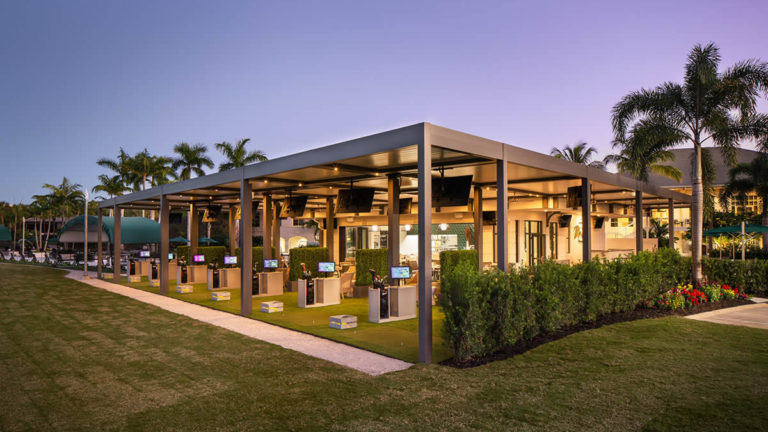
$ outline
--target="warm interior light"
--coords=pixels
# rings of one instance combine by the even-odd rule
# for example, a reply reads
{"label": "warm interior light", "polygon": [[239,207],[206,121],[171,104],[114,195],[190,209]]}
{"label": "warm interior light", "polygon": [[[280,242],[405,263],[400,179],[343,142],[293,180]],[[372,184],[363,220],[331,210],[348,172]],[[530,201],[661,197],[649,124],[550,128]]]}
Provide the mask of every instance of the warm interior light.
{"label": "warm interior light", "polygon": [[336,172],[340,171],[339,170],[338,166],[334,166],[334,171]]}
{"label": "warm interior light", "polygon": [[264,179],[264,184],[267,184],[268,183],[268,179]]}
{"label": "warm interior light", "polygon": [[412,227],[410,224],[406,224],[405,227],[404,225],[405,231],[410,231]]}
{"label": "warm interior light", "polygon": [[379,226],[377,225],[372,225],[371,229],[374,233],[375,232],[379,231]]}
{"label": "warm interior light", "polygon": [[301,187],[304,185],[301,183],[299,183],[298,186]]}
{"label": "warm interior light", "polygon": [[441,231],[445,231],[447,230],[449,225],[446,223],[441,223],[439,226],[439,227]]}

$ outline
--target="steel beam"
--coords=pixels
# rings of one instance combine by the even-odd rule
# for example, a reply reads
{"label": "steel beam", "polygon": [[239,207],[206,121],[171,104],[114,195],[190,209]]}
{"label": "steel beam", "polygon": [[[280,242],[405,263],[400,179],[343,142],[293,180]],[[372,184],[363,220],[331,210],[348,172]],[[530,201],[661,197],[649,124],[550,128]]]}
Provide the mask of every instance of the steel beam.
{"label": "steel beam", "polygon": [[102,266],[103,259],[102,230],[102,220],[103,212],[101,208],[98,209],[97,230],[97,278],[102,278],[103,271]]}
{"label": "steel beam", "polygon": [[582,178],[582,198],[581,202],[582,212],[582,243],[583,249],[582,262],[589,262],[591,259],[591,251],[592,247],[591,236],[592,232],[591,213],[591,185],[588,178]]}
{"label": "steel beam", "polygon": [[425,132],[423,138],[418,145],[418,183],[419,187],[418,198],[418,297],[419,301],[418,310],[418,360],[422,363],[432,363],[432,286],[431,282],[432,268],[432,251],[431,242],[432,220],[432,148],[428,138],[428,133]]}
{"label": "steel beam", "polygon": [[[272,198],[270,194],[266,194],[263,198],[263,205],[261,221],[262,229],[262,235],[263,255],[265,259],[272,259],[277,258],[272,256],[272,243],[271,239],[272,229]],[[242,218],[242,204],[241,206],[241,220]],[[241,237],[242,235],[242,221],[241,223]]]}
{"label": "steel beam", "polygon": [[169,201],[166,195],[161,196],[160,209],[160,225],[161,229],[160,246],[160,267],[159,272],[160,282],[159,293],[162,295],[167,295],[169,291],[169,262],[168,255],[170,251],[170,247],[169,242],[170,238],[169,225],[169,216],[170,212]]}
{"label": "steel beam", "polygon": [[497,175],[496,188],[497,186],[497,266],[501,271],[506,272],[510,271],[509,255],[508,210],[509,202],[507,185],[508,177],[508,164],[504,159],[496,161]]}
{"label": "steel beam", "polygon": [[398,176],[389,176],[388,181],[388,204],[387,208],[388,220],[388,261],[389,267],[399,266],[400,262],[400,215],[399,210],[400,188],[400,180]]}
{"label": "steel beam", "polygon": [[252,212],[252,187],[250,183],[246,178],[241,181],[241,194],[240,198],[241,216],[240,250],[241,250],[240,262],[241,274],[240,313],[244,316],[248,316],[252,314],[252,302],[253,264],[252,266],[253,257]]}
{"label": "steel beam", "polygon": [[639,252],[643,251],[643,202],[642,191],[635,191],[635,211],[636,241],[636,251]]}
{"label": "steel beam", "polygon": [[474,217],[474,234],[475,249],[478,255],[478,269],[483,270],[483,208],[482,187],[478,186],[474,186],[474,193],[473,205]]}
{"label": "steel beam", "polygon": [[189,207],[189,222],[190,226],[189,233],[190,259],[197,254],[198,250],[199,230],[199,223],[198,206],[192,202]]}
{"label": "steel beam", "polygon": [[113,264],[114,280],[117,284],[121,279],[121,266],[120,262],[121,246],[121,220],[120,207],[116,205],[114,206],[113,247]]}
{"label": "steel beam", "polygon": [[326,218],[325,223],[326,227],[325,234],[325,239],[326,247],[328,250],[328,259],[335,262],[335,234],[334,223],[335,219],[334,204],[334,200],[331,196],[326,199]]}

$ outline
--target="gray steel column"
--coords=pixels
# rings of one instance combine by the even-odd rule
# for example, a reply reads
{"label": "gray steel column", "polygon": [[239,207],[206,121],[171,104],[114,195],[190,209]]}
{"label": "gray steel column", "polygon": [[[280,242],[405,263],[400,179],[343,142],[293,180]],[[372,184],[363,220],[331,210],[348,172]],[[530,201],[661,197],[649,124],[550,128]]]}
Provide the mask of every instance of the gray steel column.
{"label": "gray steel column", "polygon": [[235,229],[235,225],[236,207],[230,204],[228,215],[228,233],[230,252],[231,255],[235,255],[236,248],[239,246],[236,244]]}
{"label": "gray steel column", "polygon": [[474,188],[474,199],[473,203],[475,232],[475,249],[478,254],[478,269],[483,270],[483,223],[482,186],[475,185]]}
{"label": "gray steel column", "polygon": [[169,242],[169,223],[170,203],[167,195],[161,195],[160,200],[160,224],[161,228],[160,247],[160,264],[159,273],[160,281],[159,293],[163,295],[167,295],[169,291],[169,262],[168,255],[170,251]]}
{"label": "gray steel column", "polygon": [[[273,259],[271,246],[272,244],[271,238],[272,224],[272,202],[271,195],[265,193],[264,198],[261,221],[262,229],[262,233],[263,255],[265,259]],[[242,234],[242,204],[241,206],[241,238]]]}
{"label": "gray steel column", "polygon": [[674,201],[671,197],[668,202],[668,227],[669,243],[669,247],[674,249],[674,241],[675,243],[674,231],[675,227],[674,222],[675,221],[674,216]]}
{"label": "gray steel column", "polygon": [[281,235],[280,231],[281,225],[280,215],[282,206],[276,199],[273,203],[274,211],[273,209],[272,232],[272,245],[275,250],[276,257],[280,257],[280,243]]}
{"label": "gray steel column", "polygon": [[635,214],[636,236],[636,251],[638,252],[643,251],[643,200],[641,191],[635,191]]}
{"label": "gray steel column", "polygon": [[499,269],[504,272],[510,271],[509,264],[509,257],[508,253],[509,247],[508,220],[508,163],[504,160],[496,160],[497,170],[497,264]]}
{"label": "gray steel column", "polygon": [[121,253],[121,218],[119,206],[115,205],[114,207],[113,244],[113,263],[114,281],[119,282],[121,278],[120,253]]}
{"label": "gray steel column", "polygon": [[390,267],[396,266],[400,266],[400,215],[399,211],[400,189],[400,180],[398,176],[391,175],[388,179],[388,206],[387,210],[388,216],[388,263]]}
{"label": "gray steel column", "polygon": [[428,133],[425,129],[425,137],[418,145],[418,267],[419,271],[418,280],[418,327],[419,331],[418,360],[422,363],[432,363],[432,286],[431,282],[432,268],[432,251],[431,242],[432,220],[431,214],[432,210],[432,171],[431,144],[428,139]]}
{"label": "gray steel column", "polygon": [[252,314],[252,302],[253,264],[253,248],[252,225],[253,212],[252,193],[252,186],[247,179],[241,180],[240,203],[241,210],[240,239],[240,246],[241,254],[240,258],[241,278],[241,304],[240,311],[241,315],[247,316]]}
{"label": "gray steel column", "polygon": [[583,255],[582,262],[588,262],[591,260],[591,254],[592,244],[591,239],[592,235],[591,210],[591,185],[588,178],[582,178],[582,198],[581,202],[582,212],[582,229],[583,251]]}
{"label": "gray steel column", "polygon": [[335,217],[334,204],[334,200],[331,196],[326,199],[326,236],[325,234],[326,242],[326,247],[328,251],[329,258],[328,259],[335,262],[335,235],[334,225]]}
{"label": "gray steel column", "polygon": [[102,268],[103,255],[102,234],[102,217],[103,213],[101,208],[98,209],[97,230],[97,278],[102,278],[103,269]]}
{"label": "gray steel column", "polygon": [[190,206],[189,216],[190,220],[190,236],[189,240],[190,250],[189,252],[191,261],[193,255],[196,255],[198,251],[199,227],[199,221],[198,208],[193,202]]}

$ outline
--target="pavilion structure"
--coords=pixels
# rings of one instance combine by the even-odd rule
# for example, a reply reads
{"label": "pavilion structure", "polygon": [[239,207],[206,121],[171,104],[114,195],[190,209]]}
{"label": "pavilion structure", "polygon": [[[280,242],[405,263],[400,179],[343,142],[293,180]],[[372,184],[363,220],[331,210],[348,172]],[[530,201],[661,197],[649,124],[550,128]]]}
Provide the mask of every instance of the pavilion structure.
{"label": "pavilion structure", "polygon": [[[390,266],[401,265],[400,244],[403,225],[418,226],[417,266],[418,277],[419,361],[432,362],[432,275],[434,252],[432,224],[467,223],[473,227],[467,239],[478,252],[480,266],[493,265],[506,272],[511,266],[530,263],[537,259],[549,258],[570,262],[589,260],[594,256],[609,256],[613,252],[633,252],[649,248],[643,233],[643,219],[651,209],[668,208],[670,230],[674,229],[674,207],[690,207],[690,195],[492,140],[427,123],[421,123],[230,170],[153,188],[99,202],[98,225],[102,224],[102,210],[114,209],[113,234],[114,256],[120,256],[120,208],[160,210],[160,294],[169,293],[169,212],[188,211],[192,222],[190,254],[197,251],[198,211],[211,205],[229,210],[230,241],[234,241],[235,208],[240,208],[241,221],[253,221],[255,208],[260,214],[265,247],[279,241],[279,205],[286,197],[307,196],[307,217],[323,221],[322,242],[335,262],[344,256],[344,229],[366,225],[386,226]],[[433,178],[472,175],[472,190],[466,206],[433,208]],[[341,214],[336,212],[337,191],[353,187],[375,188],[374,202],[370,214]],[[251,315],[252,266],[242,265],[241,276],[241,315]],[[239,241],[241,263],[252,262],[253,226],[249,223],[241,223]],[[623,228],[632,230],[630,237],[606,238],[606,220],[635,220]],[[400,214],[400,198],[412,197],[411,213]],[[573,204],[573,189],[579,190],[579,202]],[[104,252],[98,239],[99,264]],[[271,258],[271,248],[264,247],[265,258]]]}

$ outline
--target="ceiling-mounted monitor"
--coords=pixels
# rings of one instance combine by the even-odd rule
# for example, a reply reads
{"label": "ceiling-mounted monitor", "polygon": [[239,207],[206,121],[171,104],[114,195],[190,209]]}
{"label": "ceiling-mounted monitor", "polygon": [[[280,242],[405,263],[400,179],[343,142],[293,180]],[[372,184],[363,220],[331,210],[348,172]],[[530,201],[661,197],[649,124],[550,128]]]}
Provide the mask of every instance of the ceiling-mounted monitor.
{"label": "ceiling-mounted monitor", "polygon": [[496,225],[497,222],[496,217],[496,212],[494,211],[483,211],[482,215],[482,219],[483,225],[489,226]]}
{"label": "ceiling-mounted monitor", "polygon": [[560,229],[561,228],[566,228],[570,226],[571,218],[572,220],[572,215],[561,215],[558,220]]}
{"label": "ceiling-mounted monitor", "polygon": [[566,205],[568,208],[575,209],[581,207],[582,195],[582,186],[574,186],[567,189],[567,194]]}
{"label": "ceiling-mounted monitor", "polygon": [[473,175],[468,176],[446,177],[437,177],[432,179],[432,206],[436,208],[439,207],[464,206],[468,204],[472,183]]}
{"label": "ceiling-mounted monitor", "polygon": [[353,188],[351,189],[339,190],[337,197],[337,213],[366,213],[370,212],[372,207],[375,189],[371,188]]}
{"label": "ceiling-mounted monitor", "polygon": [[399,214],[405,215],[410,214],[412,210],[413,198],[400,198],[399,201]]}
{"label": "ceiling-mounted monitor", "polygon": [[307,196],[293,196],[284,199],[281,209],[279,218],[301,218],[304,214],[308,198]]}

